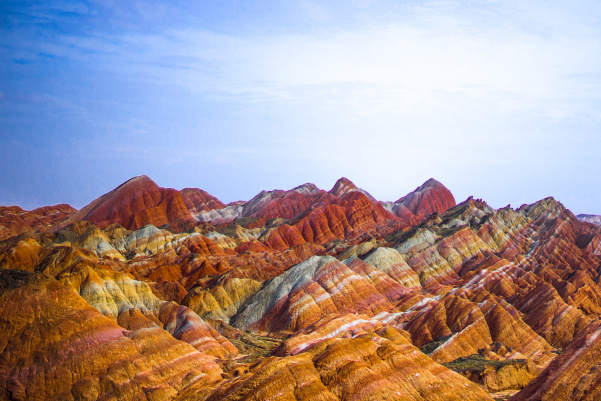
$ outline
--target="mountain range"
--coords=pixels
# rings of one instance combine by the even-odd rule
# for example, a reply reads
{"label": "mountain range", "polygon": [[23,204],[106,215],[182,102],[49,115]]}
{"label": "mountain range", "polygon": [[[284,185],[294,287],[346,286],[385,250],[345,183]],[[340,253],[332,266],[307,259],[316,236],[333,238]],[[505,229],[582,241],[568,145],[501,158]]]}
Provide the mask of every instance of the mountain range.
{"label": "mountain range", "polygon": [[328,191],[308,183],[289,190],[262,191],[250,200],[225,204],[201,188],[163,189],[145,175],[131,179],[78,210],[64,203],[27,211],[17,206],[0,206],[0,398],[12,400],[510,400],[595,400],[601,398],[601,227],[593,215],[575,215],[551,197],[516,208],[494,209],[483,200],[471,197],[458,204],[447,187],[432,178],[394,202],[382,202],[343,177]]}

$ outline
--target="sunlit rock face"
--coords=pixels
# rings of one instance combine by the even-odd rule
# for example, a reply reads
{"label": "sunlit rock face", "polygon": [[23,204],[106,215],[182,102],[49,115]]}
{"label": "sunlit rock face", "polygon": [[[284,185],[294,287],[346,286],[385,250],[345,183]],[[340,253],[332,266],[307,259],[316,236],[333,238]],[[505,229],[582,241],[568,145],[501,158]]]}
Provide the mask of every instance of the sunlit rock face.
{"label": "sunlit rock face", "polygon": [[337,400],[402,399],[411,400],[490,400],[493,392],[521,390],[514,399],[597,399],[596,341],[601,307],[601,227],[580,220],[551,197],[519,208],[495,209],[474,197],[458,204],[445,186],[432,179],[396,202],[381,202],[343,177],[327,192],[307,183],[287,191],[263,191],[252,199],[226,205],[201,189],[168,190],[144,176],[132,179],[78,211],[63,204],[27,212],[15,207],[2,207],[0,257],[0,399],[164,399],[193,400],[252,399]]}
{"label": "sunlit rock face", "polygon": [[68,399],[114,399],[137,400],[144,398],[170,399],[193,381],[211,382],[220,379],[221,368],[215,363],[215,358],[201,353],[190,345],[175,339],[165,331],[157,328],[132,331],[126,330],[91,306],[81,297],[58,281],[42,273],[17,270],[1,270],[0,275],[0,359],[0,398],[5,399],[29,400]]}
{"label": "sunlit rock face", "polygon": [[389,310],[392,306],[386,297],[378,292],[373,284],[333,257],[323,257],[315,256],[283,273],[270,281],[267,285],[246,302],[244,307],[231,322],[234,327],[245,329],[253,329],[263,333],[283,333],[290,334],[307,327],[323,317],[333,313],[342,313],[354,311],[372,316],[384,310]]}
{"label": "sunlit rock face", "polygon": [[397,332],[391,329],[367,333],[351,338],[337,338],[327,339],[312,346],[302,353],[281,358],[268,358],[250,368],[247,373],[236,380],[219,386],[209,400],[240,399],[246,394],[252,393],[258,399],[345,400],[468,400],[493,400],[482,387],[432,361]]}

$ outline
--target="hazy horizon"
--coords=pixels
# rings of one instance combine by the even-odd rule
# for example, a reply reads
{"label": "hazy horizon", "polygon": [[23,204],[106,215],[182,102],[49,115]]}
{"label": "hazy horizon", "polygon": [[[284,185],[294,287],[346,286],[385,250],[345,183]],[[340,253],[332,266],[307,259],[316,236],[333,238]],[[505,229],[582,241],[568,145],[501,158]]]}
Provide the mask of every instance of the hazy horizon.
{"label": "hazy horizon", "polygon": [[575,213],[601,214],[601,5],[591,1],[410,1],[401,3],[375,0],[339,1],[233,1],[226,4],[149,1],[62,1],[48,3],[40,1],[6,1],[1,4],[0,102],[0,205],[16,204],[27,209],[65,202],[79,208],[134,176],[146,174],[163,188],[199,187],[225,202],[250,199],[262,190],[289,189],[310,181],[326,191],[343,175],[381,201],[394,201],[433,177],[450,189],[458,203],[473,195],[498,208],[510,204],[514,207],[552,196]]}

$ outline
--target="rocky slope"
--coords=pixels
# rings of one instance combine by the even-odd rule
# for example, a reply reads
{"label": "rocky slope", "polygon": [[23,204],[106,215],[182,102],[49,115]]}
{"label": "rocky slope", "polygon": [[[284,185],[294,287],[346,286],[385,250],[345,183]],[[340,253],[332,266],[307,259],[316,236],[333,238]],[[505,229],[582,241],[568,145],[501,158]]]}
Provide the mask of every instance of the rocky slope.
{"label": "rocky slope", "polygon": [[0,206],[0,242],[17,235],[29,232],[42,232],[51,229],[54,225],[63,221],[77,211],[67,203],[53,206],[46,206],[27,211],[17,206]]}
{"label": "rocky slope", "polygon": [[27,212],[15,207],[3,207],[1,224],[4,234],[0,251],[0,399],[121,399],[268,400],[273,399],[322,400],[490,400],[495,392],[521,390],[514,399],[595,399],[597,392],[596,346],[601,310],[601,228],[581,221],[551,197],[516,209],[495,209],[472,197],[457,205],[451,191],[432,179],[395,202],[381,202],[343,177],[327,192],[307,183],[288,191],[263,191],[249,201],[226,205],[201,189],[165,190],[144,176],[132,179],[78,211],[64,205]]}

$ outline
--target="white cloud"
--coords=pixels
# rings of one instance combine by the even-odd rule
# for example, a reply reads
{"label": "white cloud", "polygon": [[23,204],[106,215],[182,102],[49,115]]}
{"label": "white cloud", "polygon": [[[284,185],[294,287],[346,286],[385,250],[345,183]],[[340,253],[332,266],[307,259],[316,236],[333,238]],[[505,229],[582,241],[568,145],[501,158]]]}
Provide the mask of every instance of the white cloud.
{"label": "white cloud", "polygon": [[[543,35],[514,26],[480,26],[453,15],[429,15],[407,22],[365,26],[354,30],[335,29],[309,32],[305,34],[239,36],[213,33],[191,28],[171,31],[166,35],[120,37],[121,53],[100,57],[106,66],[185,86],[191,90],[221,96],[245,97],[250,101],[292,101],[315,97],[313,101],[339,101],[341,95],[347,104],[355,106],[359,112],[395,112],[413,116],[425,111],[454,112],[474,106],[495,108],[495,113],[511,113],[525,110],[546,114],[551,118],[571,117],[576,113],[595,114],[586,100],[599,97],[599,78],[590,76],[599,71],[601,53],[598,38],[570,36],[556,33]],[[97,45],[99,49],[114,51],[114,45]],[[81,46],[88,47],[95,44],[89,40]]]}

